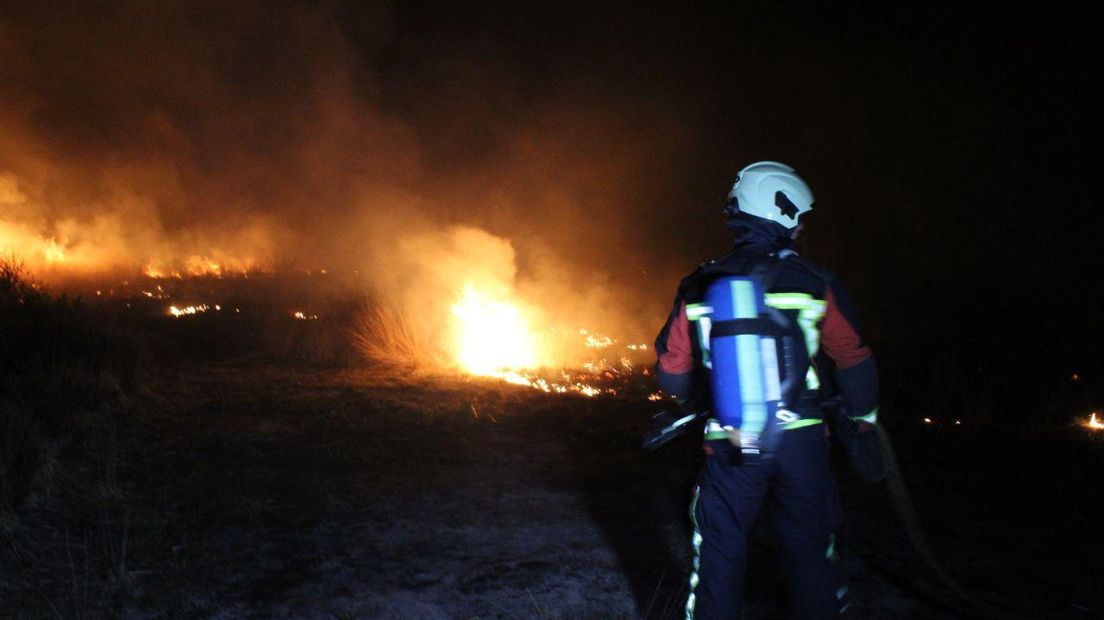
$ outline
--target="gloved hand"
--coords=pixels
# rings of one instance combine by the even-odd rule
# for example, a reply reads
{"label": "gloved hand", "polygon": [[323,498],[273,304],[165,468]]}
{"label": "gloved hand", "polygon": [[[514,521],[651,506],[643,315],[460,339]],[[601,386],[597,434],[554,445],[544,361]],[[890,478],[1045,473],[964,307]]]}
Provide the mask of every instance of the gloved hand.
{"label": "gloved hand", "polygon": [[741,448],[741,437],[740,430],[736,428],[732,427],[726,427],[725,430],[729,443],[737,449]]}
{"label": "gloved hand", "polygon": [[886,467],[876,427],[867,421],[853,419],[847,414],[846,407],[839,399],[827,403],[823,410],[826,418],[831,422],[831,432],[834,438],[842,443],[852,469],[858,478],[866,482],[878,482],[886,477]]}

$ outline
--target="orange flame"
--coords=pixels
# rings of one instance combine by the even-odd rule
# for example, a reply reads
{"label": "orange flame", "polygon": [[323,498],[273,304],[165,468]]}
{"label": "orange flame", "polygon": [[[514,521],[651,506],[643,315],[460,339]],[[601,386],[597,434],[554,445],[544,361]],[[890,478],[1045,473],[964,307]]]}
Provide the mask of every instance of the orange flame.
{"label": "orange flame", "polygon": [[178,279],[188,276],[196,277],[207,276],[219,278],[229,275],[246,275],[250,272],[260,270],[259,262],[250,257],[241,258],[223,255],[217,259],[206,255],[191,255],[174,265],[172,261],[158,261],[147,263],[142,272],[148,277],[154,279],[174,278]]}
{"label": "orange flame", "polygon": [[[577,394],[589,397],[619,394],[617,389],[588,383],[588,376],[597,381],[615,378],[625,371],[632,372],[632,363],[623,356],[615,370],[611,370],[606,361],[584,363],[580,372],[559,371],[559,380],[547,378],[531,372],[534,368],[554,366],[550,335],[532,327],[540,322],[539,311],[526,309],[523,303],[511,301],[503,295],[492,295],[470,284],[452,306],[455,363],[463,371],[473,375],[496,378],[511,384],[529,387],[546,393],[561,394]],[[602,349],[613,347],[617,340],[580,329],[578,333],[587,349]],[[646,349],[646,345],[632,345],[632,350]]]}
{"label": "orange flame", "polygon": [[516,303],[489,295],[477,289],[472,285],[468,285],[460,299],[452,307],[453,325],[456,361],[460,368],[472,374],[486,376],[496,376],[505,370],[534,368],[540,357],[539,341],[530,330],[530,323],[521,307]]}
{"label": "orange flame", "polygon": [[[170,306],[167,313],[174,317],[179,318],[183,316],[193,315],[206,312],[210,310],[212,307],[206,304],[200,304],[202,305],[188,306],[184,307]],[[216,305],[215,310],[221,310],[221,307]]]}
{"label": "orange flame", "polygon": [[1097,430],[1104,430],[1104,421],[1098,419],[1097,412],[1093,412],[1091,415],[1089,420],[1085,421],[1083,425],[1088,429]]}

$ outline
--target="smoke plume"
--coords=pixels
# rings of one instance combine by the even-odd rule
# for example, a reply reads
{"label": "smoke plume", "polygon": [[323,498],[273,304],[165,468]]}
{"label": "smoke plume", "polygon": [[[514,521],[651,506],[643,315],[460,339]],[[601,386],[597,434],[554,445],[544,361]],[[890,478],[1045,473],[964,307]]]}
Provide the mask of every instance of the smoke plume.
{"label": "smoke plume", "polygon": [[634,212],[658,166],[677,151],[679,138],[650,110],[625,106],[609,93],[566,86],[524,94],[512,68],[499,66],[484,52],[441,50],[450,67],[466,67],[460,78],[408,80],[379,69],[391,49],[390,9],[383,3],[350,15],[341,4],[288,3],[148,2],[112,0],[62,3],[15,2],[0,11],[0,247],[46,278],[85,273],[205,273],[290,267],[357,271],[367,284],[425,309],[467,280],[520,295],[543,313],[566,323],[622,330],[639,320],[648,331],[667,292],[639,286],[650,256],[634,226]]}

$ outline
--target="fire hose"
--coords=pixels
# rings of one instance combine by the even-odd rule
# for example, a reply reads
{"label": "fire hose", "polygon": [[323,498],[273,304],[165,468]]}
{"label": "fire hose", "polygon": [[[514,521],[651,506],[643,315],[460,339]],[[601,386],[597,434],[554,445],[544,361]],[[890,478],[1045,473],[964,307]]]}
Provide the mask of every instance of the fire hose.
{"label": "fire hose", "polygon": [[895,452],[887,432],[881,425],[874,424],[874,429],[884,466],[886,484],[895,509],[908,538],[914,549],[928,567],[944,585],[960,599],[977,610],[999,615],[993,607],[980,601],[968,593],[947,573],[931,548],[921,526],[915,506],[905,484],[898,465]]}
{"label": "fire hose", "polygon": [[[881,425],[873,424],[873,431],[857,432],[857,425],[844,415],[839,406],[825,408],[831,414],[839,438],[858,477],[867,483],[885,480],[894,507],[911,544],[924,563],[944,585],[961,600],[979,612],[999,616],[1002,612],[972,596],[953,579],[942,566],[929,544],[921,526],[915,506],[902,477],[892,443],[885,429]],[[644,436],[643,448],[654,450],[668,443],[685,432],[693,422],[709,417],[709,411],[676,413],[661,411],[653,417],[653,429]]]}

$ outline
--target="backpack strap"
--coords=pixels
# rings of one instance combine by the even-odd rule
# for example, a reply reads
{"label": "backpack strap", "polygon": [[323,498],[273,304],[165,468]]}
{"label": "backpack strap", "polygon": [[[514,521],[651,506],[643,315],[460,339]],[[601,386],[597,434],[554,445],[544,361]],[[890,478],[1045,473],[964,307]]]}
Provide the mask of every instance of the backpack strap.
{"label": "backpack strap", "polygon": [[697,271],[683,283],[688,289],[693,288],[698,290],[686,290],[699,298],[703,295],[705,290],[714,279],[728,275],[752,278],[759,282],[765,295],[777,279],[778,275],[777,267],[781,261],[797,254],[791,254],[782,257],[774,256],[766,256],[739,258],[729,258],[729,255],[720,259],[702,263]]}
{"label": "backpack strap", "polygon": [[710,334],[718,337],[751,334],[764,335],[778,337],[785,335],[785,330],[780,327],[777,322],[766,318],[742,318],[712,323]]}

